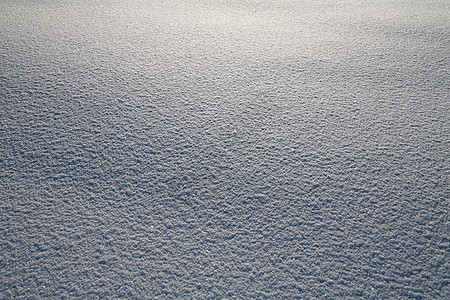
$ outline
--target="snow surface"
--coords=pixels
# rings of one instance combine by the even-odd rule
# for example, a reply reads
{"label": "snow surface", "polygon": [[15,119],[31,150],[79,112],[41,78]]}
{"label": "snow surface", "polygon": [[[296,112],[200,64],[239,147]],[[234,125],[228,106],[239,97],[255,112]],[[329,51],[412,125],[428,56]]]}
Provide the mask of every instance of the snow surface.
{"label": "snow surface", "polygon": [[53,1],[2,0],[0,4],[0,298],[197,298],[364,298],[373,299],[386,298],[449,299],[449,55],[450,4],[447,0],[373,1],[214,0],[146,1]]}

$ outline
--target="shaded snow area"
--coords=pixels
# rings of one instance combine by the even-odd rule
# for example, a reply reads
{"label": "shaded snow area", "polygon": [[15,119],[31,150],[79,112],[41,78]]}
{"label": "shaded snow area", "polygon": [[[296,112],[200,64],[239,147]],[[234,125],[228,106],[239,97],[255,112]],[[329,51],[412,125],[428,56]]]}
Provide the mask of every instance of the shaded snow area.
{"label": "shaded snow area", "polygon": [[449,299],[449,94],[450,10],[448,0],[375,1],[213,0],[35,1],[2,0],[0,8],[0,299],[31,299],[35,298],[230,299]]}

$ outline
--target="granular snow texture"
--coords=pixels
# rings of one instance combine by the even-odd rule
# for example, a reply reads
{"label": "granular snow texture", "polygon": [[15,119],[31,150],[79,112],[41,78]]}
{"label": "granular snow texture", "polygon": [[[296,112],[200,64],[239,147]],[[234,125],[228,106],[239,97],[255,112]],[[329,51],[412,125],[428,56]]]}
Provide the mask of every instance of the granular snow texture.
{"label": "granular snow texture", "polygon": [[448,0],[408,1],[181,0],[57,1],[3,0],[0,4],[0,298],[69,298],[200,299],[223,298],[287,299],[386,298],[449,299],[449,94],[450,10]]}

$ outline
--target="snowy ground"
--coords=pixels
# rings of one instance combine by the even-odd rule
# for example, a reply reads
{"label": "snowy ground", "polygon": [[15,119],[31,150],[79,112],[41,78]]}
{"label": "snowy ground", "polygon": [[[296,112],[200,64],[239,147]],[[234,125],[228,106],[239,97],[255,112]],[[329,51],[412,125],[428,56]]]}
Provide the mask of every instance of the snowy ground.
{"label": "snowy ground", "polygon": [[68,1],[3,0],[0,7],[0,298],[7,298],[177,298],[372,298],[409,298],[450,299],[449,225],[449,99],[450,9],[448,1],[296,1],[292,0]]}

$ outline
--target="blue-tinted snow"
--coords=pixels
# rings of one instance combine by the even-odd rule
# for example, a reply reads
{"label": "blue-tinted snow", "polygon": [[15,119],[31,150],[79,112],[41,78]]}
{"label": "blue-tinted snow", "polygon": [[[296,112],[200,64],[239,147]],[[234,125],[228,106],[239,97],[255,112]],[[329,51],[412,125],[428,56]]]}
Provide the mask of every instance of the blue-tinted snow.
{"label": "blue-tinted snow", "polygon": [[285,0],[237,1],[203,0],[165,1],[33,1],[7,0],[0,2],[0,197],[0,298],[80,297],[177,298],[416,298],[443,299],[449,296],[449,222],[448,218],[449,124],[449,5],[447,1],[297,1]]}

